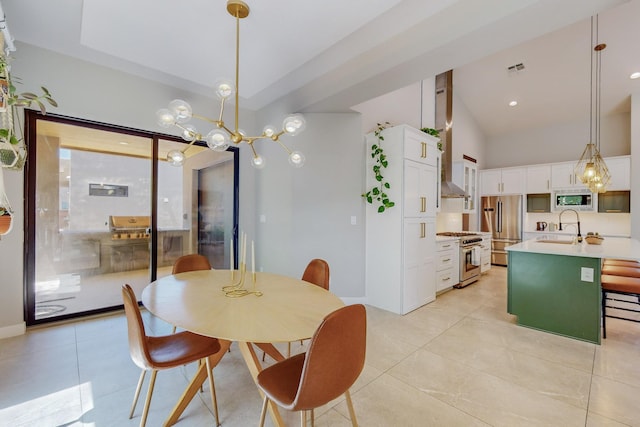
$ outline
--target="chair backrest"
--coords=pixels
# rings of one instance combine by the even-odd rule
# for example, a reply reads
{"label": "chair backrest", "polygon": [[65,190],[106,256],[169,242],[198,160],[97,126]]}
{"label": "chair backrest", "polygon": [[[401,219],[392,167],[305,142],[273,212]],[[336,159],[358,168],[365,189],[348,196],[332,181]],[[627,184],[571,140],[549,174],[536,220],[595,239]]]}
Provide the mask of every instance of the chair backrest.
{"label": "chair backrest", "polygon": [[179,257],[175,262],[173,266],[172,274],[176,274],[184,272],[200,270],[209,270],[212,268],[208,260],[205,256],[198,254],[190,254]]}
{"label": "chair backrest", "polygon": [[150,356],[147,344],[147,338],[144,325],[138,304],[137,299],[133,290],[127,283],[122,286],[122,294],[128,329],[128,337],[130,354],[132,359],[136,365],[143,369],[149,369],[149,364]]}
{"label": "chair backrest", "polygon": [[327,290],[329,289],[330,272],[328,263],[322,259],[314,259],[309,262],[302,276],[302,280],[312,283],[321,287]]}
{"label": "chair backrest", "polygon": [[326,316],[312,338],[306,355],[300,382],[294,404],[294,410],[306,410],[319,407],[345,393],[353,385],[364,367],[366,348],[366,311],[364,305],[356,304],[341,308]]}

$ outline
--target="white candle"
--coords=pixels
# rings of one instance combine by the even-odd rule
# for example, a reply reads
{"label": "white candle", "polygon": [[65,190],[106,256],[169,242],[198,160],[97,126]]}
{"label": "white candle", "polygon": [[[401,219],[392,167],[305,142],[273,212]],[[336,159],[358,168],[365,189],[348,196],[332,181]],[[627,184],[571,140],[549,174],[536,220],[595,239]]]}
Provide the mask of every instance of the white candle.
{"label": "white candle", "polygon": [[252,247],[251,251],[252,261],[252,274],[255,278],[255,255],[254,246],[254,242],[252,239]]}
{"label": "white candle", "polygon": [[230,243],[230,270],[234,271],[234,251],[233,238],[231,238]]}
{"label": "white candle", "polygon": [[245,266],[245,271],[246,269],[246,240],[247,236],[248,235],[244,234],[243,239],[243,263]]}

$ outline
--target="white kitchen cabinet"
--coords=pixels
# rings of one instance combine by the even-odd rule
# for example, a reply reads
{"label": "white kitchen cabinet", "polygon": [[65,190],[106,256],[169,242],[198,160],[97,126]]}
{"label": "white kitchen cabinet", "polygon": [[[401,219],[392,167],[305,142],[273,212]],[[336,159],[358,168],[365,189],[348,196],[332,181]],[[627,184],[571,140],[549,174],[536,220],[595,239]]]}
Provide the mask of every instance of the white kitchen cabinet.
{"label": "white kitchen cabinet", "polygon": [[575,168],[577,164],[577,161],[573,162],[567,162],[551,164],[551,181],[552,189],[566,189],[570,188],[585,189],[586,187],[575,173]]}
{"label": "white kitchen cabinet", "polygon": [[611,176],[611,180],[607,186],[607,190],[615,191],[620,190],[630,190],[631,186],[631,165],[630,156],[621,156],[619,157],[613,157],[604,159]]}
{"label": "white kitchen cabinet", "polygon": [[463,189],[468,196],[463,202],[463,213],[475,213],[477,208],[477,185],[478,179],[477,164],[471,161],[465,159],[465,160],[453,162],[452,169],[452,179],[454,183]]}
{"label": "white kitchen cabinet", "polygon": [[436,255],[437,259],[436,264],[436,291],[439,292],[451,288],[459,283],[459,239],[456,238],[446,240],[437,242],[437,251]]}
{"label": "white kitchen cabinet", "polygon": [[483,170],[479,173],[481,185],[481,195],[521,194],[525,192],[526,169],[518,167],[516,168],[508,168]]}
{"label": "white kitchen cabinet", "polygon": [[[439,151],[437,147],[438,139],[406,125],[401,125],[386,129],[382,133],[384,139],[381,143],[388,161],[388,166],[382,173],[391,186],[386,192],[395,205],[378,214],[376,206],[366,205],[366,282],[367,302],[372,305],[399,314],[404,314],[434,300],[436,292],[436,250],[435,219],[437,208]],[[372,159],[368,158],[367,177],[367,188],[373,187],[376,182],[371,170]],[[366,137],[368,147],[379,142],[372,132]]]}
{"label": "white kitchen cabinet", "polygon": [[544,165],[527,166],[526,171],[527,174],[526,179],[526,194],[551,193],[551,164],[546,164]]}
{"label": "white kitchen cabinet", "polygon": [[491,269],[491,255],[492,237],[492,233],[482,233],[481,252],[481,274],[485,273]]}

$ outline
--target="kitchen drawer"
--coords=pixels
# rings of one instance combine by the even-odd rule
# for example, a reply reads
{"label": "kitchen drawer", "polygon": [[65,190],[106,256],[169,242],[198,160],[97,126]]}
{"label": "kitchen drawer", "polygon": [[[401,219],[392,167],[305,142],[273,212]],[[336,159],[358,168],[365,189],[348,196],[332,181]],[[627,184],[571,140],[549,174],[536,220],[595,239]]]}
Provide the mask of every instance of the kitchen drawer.
{"label": "kitchen drawer", "polygon": [[457,249],[457,242],[452,240],[453,241],[449,241],[437,242],[437,250],[438,252]]}
{"label": "kitchen drawer", "polygon": [[457,272],[454,272],[452,268],[437,272],[436,290],[439,291],[450,288],[455,285],[459,283],[458,278]]}
{"label": "kitchen drawer", "polygon": [[445,251],[441,252],[437,252],[437,259],[436,270],[439,271],[447,269],[453,268],[454,264],[454,258],[453,251]]}

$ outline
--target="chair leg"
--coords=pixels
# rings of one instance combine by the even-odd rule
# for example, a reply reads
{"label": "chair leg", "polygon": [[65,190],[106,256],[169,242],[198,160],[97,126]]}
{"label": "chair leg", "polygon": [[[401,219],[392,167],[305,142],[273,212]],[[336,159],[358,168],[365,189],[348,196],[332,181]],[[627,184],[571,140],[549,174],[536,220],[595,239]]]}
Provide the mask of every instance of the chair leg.
{"label": "chair leg", "polygon": [[143,369],[139,378],[135,393],[129,416],[129,419],[132,419],[139,396],[143,383],[146,372],[147,371]]}
{"label": "chair leg", "polygon": [[606,339],[606,290],[605,292],[603,289],[601,298],[602,312],[602,320],[603,334],[603,338]]}
{"label": "chair leg", "polygon": [[259,427],[264,427],[265,418],[269,400],[267,396],[265,395],[263,402],[263,405],[261,410],[261,414],[260,418]]}
{"label": "chair leg", "polygon": [[175,334],[177,329],[177,326],[174,325],[172,330],[172,334]]}
{"label": "chair leg", "polygon": [[351,398],[349,390],[348,389],[345,393],[346,400],[352,424],[353,427],[358,427],[357,421],[356,417]]}
{"label": "chair leg", "polygon": [[209,381],[210,391],[216,420],[216,424],[218,427],[220,426],[218,409],[216,392],[215,388],[213,370],[211,366],[210,360],[207,356],[206,360],[207,370],[207,374]]}
{"label": "chair leg", "polygon": [[310,410],[311,420],[311,427],[314,427],[315,425],[315,418],[314,409],[312,409]]}
{"label": "chair leg", "polygon": [[291,342],[288,342],[287,357],[287,358],[291,357]]}
{"label": "chair leg", "polygon": [[306,427],[306,410],[301,410],[300,413],[300,426],[302,427]]}
{"label": "chair leg", "polygon": [[157,374],[158,370],[152,370],[151,374],[150,381],[148,388],[148,393],[146,399],[140,424],[140,427],[145,427],[151,400]]}

